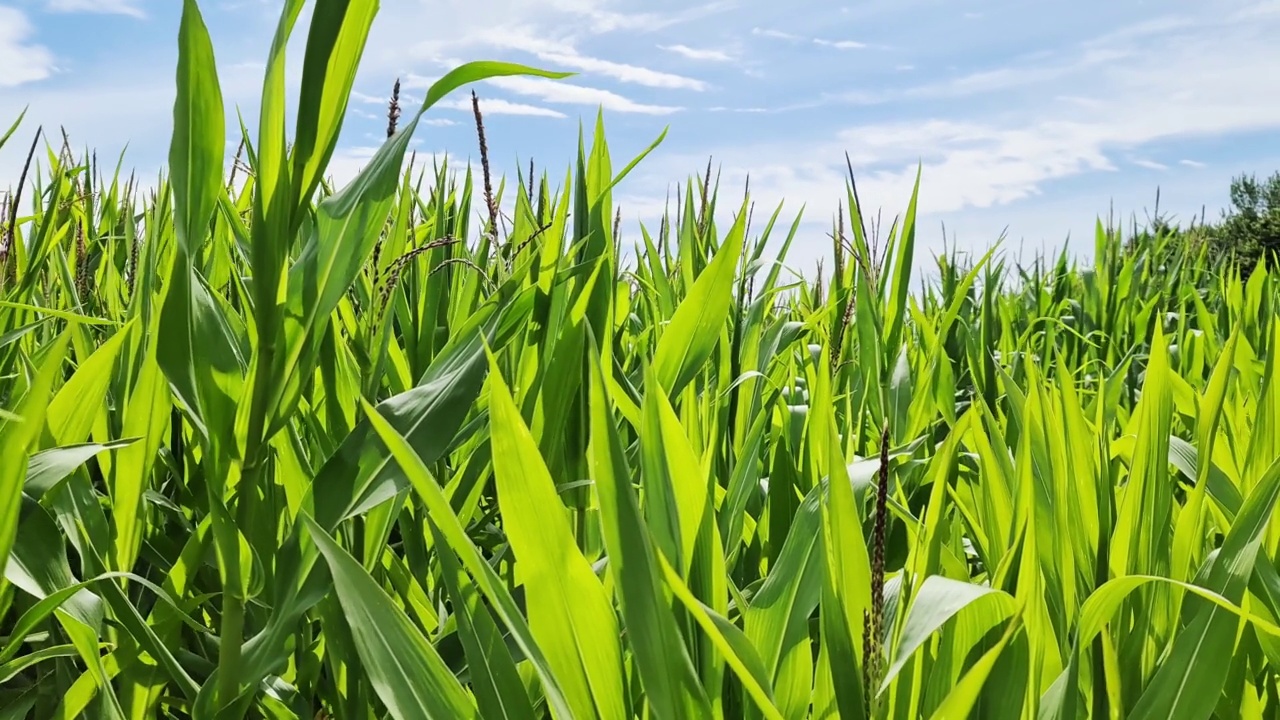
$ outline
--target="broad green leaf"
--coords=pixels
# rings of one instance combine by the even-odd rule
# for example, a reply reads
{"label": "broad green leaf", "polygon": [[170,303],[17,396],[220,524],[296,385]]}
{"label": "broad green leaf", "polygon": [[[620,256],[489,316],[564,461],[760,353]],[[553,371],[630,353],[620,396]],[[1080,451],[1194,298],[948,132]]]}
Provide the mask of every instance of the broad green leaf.
{"label": "broad green leaf", "polygon": [[642,413],[640,461],[646,499],[645,516],[651,530],[655,545],[686,574],[692,562],[699,528],[705,516],[709,492],[708,482],[699,471],[701,465],[685,431],[669,400],[669,396],[650,367],[646,376]]}
{"label": "broad green leaf", "polygon": [[690,383],[710,356],[717,342],[733,300],[734,276],[743,248],[747,208],[745,203],[720,248],[684,298],[662,334],[652,361],[659,381],[672,397],[677,397],[686,385]]}
{"label": "broad green leaf", "polygon": [[[823,579],[821,505],[826,488],[820,484],[814,487],[805,498],[791,524],[781,551],[764,582],[743,611],[745,633],[759,654],[781,703],[786,702],[781,682],[788,655],[792,653],[809,653],[809,620],[821,599]],[[806,694],[812,682],[812,677],[803,677],[803,682]],[[781,709],[786,713],[789,709],[784,705]]]}
{"label": "broad green leaf", "polygon": [[394,203],[401,168],[410,140],[423,114],[450,93],[467,84],[494,77],[517,75],[533,75],[551,78],[566,76],[511,63],[477,62],[460,65],[436,81],[427,92],[419,111],[404,128],[386,141],[353,180],[340,191],[320,201],[297,260],[289,270],[288,293],[283,316],[284,341],[270,376],[280,380],[272,387],[272,398],[266,406],[272,414],[266,434],[271,435],[283,424],[298,402],[303,382],[315,368],[325,323],[370,255]]}
{"label": "broad green leaf", "polygon": [[1011,616],[1015,610],[1015,600],[1002,591],[949,579],[941,576],[932,576],[925,579],[913,598],[893,654],[893,660],[886,673],[880,688],[880,693],[886,689],[916,651],[922,647],[948,620],[980,601],[993,607],[983,609],[1002,618]]}
{"label": "broad green leaf", "polygon": [[783,718],[773,701],[767,673],[750,642],[738,628],[722,616],[710,610],[696,598],[663,556],[657,555],[657,559],[668,584],[676,598],[680,600],[733,670],[751,698],[755,701],[765,717],[771,720],[779,720]]}
{"label": "broad green leaf", "polygon": [[412,624],[404,613],[364,569],[330,537],[318,523],[304,513],[300,517],[327,563],[333,579],[333,586],[342,607],[364,670],[378,695],[393,717],[399,720],[415,718],[456,718],[479,717],[478,712],[436,651]]}
{"label": "broad green leaf", "polygon": [[[1230,656],[1235,649],[1239,618],[1219,606],[1197,603],[1199,607],[1193,618],[1174,639],[1171,652],[1163,661],[1134,709],[1134,717],[1203,718],[1210,713],[1224,684],[1229,666],[1215,659]],[[1242,599],[1261,546],[1264,532],[1280,497],[1280,459],[1276,459],[1251,492],[1228,532],[1207,579],[1206,588],[1221,594],[1229,603],[1238,604]]]}
{"label": "broad green leaf", "polygon": [[240,375],[240,363],[230,341],[225,319],[205,288],[195,266],[195,256],[206,242],[208,225],[221,190],[225,140],[223,104],[212,45],[202,16],[195,0],[184,0],[179,30],[179,47],[172,138],[169,154],[174,200],[174,230],[177,242],[161,308],[159,331],[167,340],[158,345],[157,360],[201,433],[207,438],[222,438],[231,430],[237,393],[229,378]]}
{"label": "broad green leaf", "polygon": [[34,500],[40,500],[76,469],[92,458],[103,452],[130,447],[137,442],[136,437],[105,444],[88,443],[52,448],[35,453],[29,458],[23,492]]}
{"label": "broad green leaf", "polygon": [[464,528],[452,510],[444,493],[431,476],[422,460],[386,420],[366,403],[364,407],[364,414],[411,482],[415,490],[426,505],[434,523],[464,566],[470,573],[498,616],[505,622],[517,644],[535,668],[554,716],[558,718],[572,717],[571,707],[556,675],[530,630],[523,614],[517,606],[504,583],[467,536]]}
{"label": "broad green leaf", "polygon": [[469,576],[463,571],[453,550],[439,529],[433,522],[431,527],[443,573],[443,578],[457,619],[458,633],[467,656],[471,688],[481,715],[486,718],[534,718],[534,712],[520,679],[519,672],[488,609],[481,602],[481,598]]}
{"label": "broad green leaf", "polygon": [[[483,342],[492,325],[485,323],[459,335],[439,354],[415,387],[377,404],[378,411],[426,463],[433,463],[444,454],[479,396],[487,370]],[[314,503],[314,517],[323,527],[334,529],[341,522],[386,501],[407,486],[404,471],[392,458],[368,422],[361,422],[342,442],[320,469],[310,489],[310,501]]]}
{"label": "broad green leaf", "polygon": [[624,714],[620,630],[606,591],[575,543],[568,514],[534,440],[517,409],[494,358],[490,355],[489,391],[491,436],[495,481],[506,537],[521,565],[520,577],[526,589],[529,625],[579,717],[617,718]]}
{"label": "broad green leaf", "polygon": [[[29,462],[30,448],[44,424],[44,417],[53,384],[63,362],[70,338],[69,333],[63,333],[51,346],[31,385],[17,407],[17,417],[0,424],[0,457],[7,458],[0,470],[0,562],[8,563],[11,550],[17,536],[24,488]],[[5,589],[0,582],[0,590]]]}
{"label": "broad green leaf", "polygon": [[51,435],[56,443],[66,445],[82,443],[88,440],[106,399],[112,372],[118,356],[134,325],[131,321],[113,335],[80,364],[76,371],[51,400],[47,412],[47,419]]}
{"label": "broad green leaf", "polygon": [[594,343],[589,343],[588,361],[590,365],[589,401],[591,409],[591,464],[604,541],[624,623],[652,712],[663,717],[707,717],[711,712],[710,703],[699,684],[689,653],[681,636],[654,559],[655,550],[631,484],[631,472],[611,409],[603,372]]}
{"label": "broad green leaf", "polygon": [[132,570],[141,547],[145,526],[145,495],[150,486],[151,475],[161,446],[171,423],[170,413],[171,397],[168,386],[151,350],[144,352],[142,366],[125,410],[122,431],[127,437],[140,439],[123,448],[112,468],[114,477],[109,487],[112,505],[115,534],[115,568],[123,570]]}
{"label": "broad green leaf", "polygon": [[1006,630],[997,644],[981,657],[955,686],[930,717],[936,720],[959,720],[970,717],[974,706],[996,663],[1014,635],[1020,628],[1021,610],[1017,610],[1010,621]]}

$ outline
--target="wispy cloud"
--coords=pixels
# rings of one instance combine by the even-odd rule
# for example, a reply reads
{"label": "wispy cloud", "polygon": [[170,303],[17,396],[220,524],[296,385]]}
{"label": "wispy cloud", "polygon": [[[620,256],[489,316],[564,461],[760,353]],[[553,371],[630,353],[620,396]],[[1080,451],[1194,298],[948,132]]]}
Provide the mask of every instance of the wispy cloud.
{"label": "wispy cloud", "polygon": [[146,13],[141,9],[139,0],[48,0],[47,6],[49,10],[57,12],[82,12],[108,14],[118,14],[132,16],[138,18],[146,18]]}
{"label": "wispy cloud", "polygon": [[[709,153],[725,168],[725,183],[735,184],[750,172],[753,198],[765,205],[786,197],[790,209],[806,204],[806,218],[823,225],[844,195],[844,151],[850,151],[864,202],[900,211],[922,163],[921,228],[962,215],[985,218],[980,230],[1019,222],[1032,233],[1061,238],[1071,223],[1105,211],[1112,196],[1147,201],[1146,188],[1162,187],[1162,208],[1182,192],[1190,205],[1225,203],[1230,172],[1269,172],[1280,160],[1280,75],[1268,70],[1280,65],[1280,0],[1161,0],[1157,5],[1090,0],[1032,8],[1014,4],[955,7],[933,0],[876,0],[846,4],[801,0],[791,9],[732,0],[680,4],[667,0],[487,0],[483,2],[384,1],[362,61],[338,166],[356,167],[380,141],[391,83],[400,77],[404,107],[414,110],[428,87],[463,59],[494,58],[580,73],[569,80],[506,77],[476,86],[486,116],[520,116],[527,121],[495,122],[495,137],[523,157],[572,159],[577,136],[561,119],[593,118],[597,105],[606,111],[611,146],[647,144],[655,128],[671,121],[671,133],[618,190],[627,217],[645,196],[664,198],[667,182],[703,170]],[[111,153],[130,143],[126,163],[147,172],[163,165],[171,121],[174,0],[0,0],[0,125],[31,104],[27,125],[67,126],[74,141]],[[231,128],[237,111],[254,124],[264,59],[274,31],[279,1],[215,0],[206,20],[217,44]],[[466,88],[427,115],[423,134],[454,151],[475,146]],[[66,22],[52,10],[153,15],[156,23],[114,22],[111,34],[94,37],[95,23]],[[0,153],[0,187],[23,158],[9,147]],[[819,227],[795,244],[828,249]],[[254,68],[236,68],[242,57],[259,61]]]}
{"label": "wispy cloud", "polygon": [[868,48],[865,43],[851,40],[834,40],[818,37],[807,37],[788,32],[772,29],[753,27],[751,31],[751,35],[796,43],[808,42],[820,46],[843,50]]}
{"label": "wispy cloud", "polygon": [[439,76],[425,76],[411,72],[404,75],[401,81],[402,88],[408,89],[425,90],[429,89],[439,78]]}
{"label": "wispy cloud", "polygon": [[381,104],[389,102],[389,98],[383,98],[358,91],[353,91],[351,94],[351,99],[366,104]]}
{"label": "wispy cloud", "polygon": [[570,53],[556,52],[541,52],[536,55],[545,62],[564,67],[613,78],[619,81],[657,88],[684,89],[699,91],[707,89],[707,83],[696,79],[670,73],[653,70],[648,68]]}
{"label": "wispy cloud", "polygon": [[[1235,1],[1241,12],[1219,11],[1151,18],[1032,58],[1011,56],[1001,65],[900,90],[891,86],[827,94],[828,100],[884,106],[889,115],[878,120],[799,133],[789,140],[774,135],[756,142],[705,147],[698,155],[710,153],[741,173],[748,172],[760,200],[784,197],[807,203],[811,209],[833,210],[842,183],[844,150],[849,150],[863,190],[894,203],[909,196],[919,162],[923,166],[922,213],[951,213],[1045,200],[1050,183],[1087,174],[1125,178],[1125,166],[1173,172],[1172,166],[1137,154],[1155,143],[1226,137],[1237,133],[1280,130],[1280,75],[1265,70],[1280,65],[1280,48],[1272,39],[1280,34],[1280,12],[1260,12],[1258,4]],[[755,34],[791,40],[798,36],[758,28]],[[677,157],[675,166],[694,168],[696,154]],[[1201,161],[1180,161],[1182,168],[1203,168]],[[813,113],[804,119],[812,129]]]}
{"label": "wispy cloud", "polygon": [[715,0],[677,10],[651,10],[643,3],[606,0],[550,0],[534,3],[523,0],[490,0],[484,3],[451,2],[445,3],[398,3],[394,11],[399,21],[394,27],[379,29],[382,61],[411,57],[421,60],[438,59],[444,54],[461,50],[471,51],[482,47],[536,49],[548,52],[573,52],[573,43],[589,38],[608,36],[622,37],[657,33],[676,26],[699,21],[735,6],[737,0]]}
{"label": "wispy cloud", "polygon": [[487,29],[476,34],[477,41],[497,47],[518,50],[536,56],[547,69],[577,71],[610,78],[622,82],[657,88],[702,91],[707,89],[707,83],[697,79],[640,66],[582,54],[568,40],[558,40],[526,30],[511,32],[494,29]]}
{"label": "wispy cloud", "polygon": [[1042,85],[1079,71],[1088,61],[1080,63],[1060,64],[1055,65],[1003,67],[974,72],[949,80],[926,84],[902,90],[901,94],[907,97],[932,99],[961,97],[1009,90],[1037,84]]}
{"label": "wispy cloud", "polygon": [[655,115],[663,115],[673,113],[683,109],[678,107],[655,105],[639,103],[609,90],[572,84],[561,80],[551,80],[540,78],[514,76],[494,78],[487,81],[491,85],[517,94],[536,97],[545,102],[603,107],[605,111],[624,113],[635,113]]}
{"label": "wispy cloud", "polygon": [[[478,102],[482,113],[486,115],[512,115],[534,117],[542,117],[562,119],[568,117],[563,113],[547,107],[514,102],[499,98],[490,98],[480,97]],[[470,112],[473,110],[470,99],[456,98],[449,98],[436,104],[435,107],[459,110]]]}
{"label": "wispy cloud", "polygon": [[731,55],[725,51],[713,49],[702,49],[694,48],[681,44],[673,45],[658,45],[659,49],[665,50],[681,56],[687,59],[698,61],[723,62],[727,62],[733,59]]}
{"label": "wispy cloud", "polygon": [[627,30],[639,32],[651,32],[694,21],[723,12],[736,6],[734,0],[718,0],[691,6],[675,12],[621,12],[606,10],[597,7],[589,0],[575,4],[586,7],[584,14],[590,19],[592,31],[599,33]]}
{"label": "wispy cloud", "polygon": [[[47,48],[31,41],[34,29],[24,12],[15,8],[0,6],[0,69],[0,87],[13,87],[46,78],[53,72],[54,56]],[[0,121],[0,125],[11,122],[12,118]]]}
{"label": "wispy cloud", "polygon": [[789,41],[798,42],[805,40],[801,36],[786,32],[773,29],[765,29],[757,27],[753,27],[751,31],[751,35]]}
{"label": "wispy cloud", "polygon": [[843,50],[854,49],[862,49],[868,47],[865,43],[849,40],[843,40],[835,41],[819,38],[815,38],[811,41],[817,45]]}

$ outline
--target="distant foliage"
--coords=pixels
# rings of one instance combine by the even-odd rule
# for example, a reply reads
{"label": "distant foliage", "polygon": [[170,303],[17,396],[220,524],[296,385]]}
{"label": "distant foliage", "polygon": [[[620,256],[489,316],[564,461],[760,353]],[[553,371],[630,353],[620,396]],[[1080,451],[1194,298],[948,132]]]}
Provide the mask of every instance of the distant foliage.
{"label": "distant foliage", "polygon": [[1240,176],[1233,179],[1230,192],[1231,208],[1223,213],[1222,220],[1213,231],[1215,248],[1219,253],[1236,260],[1249,269],[1265,258],[1268,265],[1274,267],[1280,252],[1280,170],[1261,182],[1254,176]]}
{"label": "distant foliage", "polygon": [[1247,278],[1264,259],[1267,267],[1275,267],[1280,258],[1280,170],[1269,177],[1260,181],[1255,175],[1240,175],[1233,178],[1230,188],[1230,207],[1224,209],[1216,222],[1194,221],[1185,227],[1174,224],[1167,217],[1157,214],[1146,229],[1135,229],[1130,240],[1130,247],[1160,245],[1166,253],[1182,254],[1185,248],[1193,254],[1204,252],[1210,264],[1234,266]]}

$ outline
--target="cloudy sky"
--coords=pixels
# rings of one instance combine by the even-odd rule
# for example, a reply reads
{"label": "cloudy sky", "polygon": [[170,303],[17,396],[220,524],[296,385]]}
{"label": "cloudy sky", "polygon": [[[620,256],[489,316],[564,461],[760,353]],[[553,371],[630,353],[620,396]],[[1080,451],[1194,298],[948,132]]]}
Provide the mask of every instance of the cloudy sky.
{"label": "cloudy sky", "polygon": [[[749,172],[758,214],[784,200],[787,220],[804,205],[806,224],[792,260],[807,265],[830,247],[824,235],[843,193],[845,152],[852,160],[864,204],[890,217],[905,210],[918,163],[923,163],[919,243],[924,253],[942,248],[943,232],[963,248],[982,250],[1006,230],[1008,248],[1060,247],[1069,234],[1078,253],[1090,250],[1092,223],[1113,206],[1120,216],[1145,218],[1161,192],[1161,209],[1184,221],[1204,211],[1213,218],[1226,203],[1231,176],[1280,170],[1280,8],[1278,0],[1078,0],[1058,3],[898,0],[854,2],[715,0],[703,4],[658,0],[382,0],[333,173],[348,178],[385,135],[385,98],[397,77],[411,100],[452,65],[471,59],[501,59],[579,73],[568,81],[508,78],[476,85],[487,120],[487,139],[496,165],[511,174],[531,158],[558,181],[573,161],[579,121],[589,124],[602,106],[617,168],[669,127],[665,143],[615,192],[628,221],[653,220],[672,185],[702,171],[710,155],[735,196]],[[167,153],[180,1],[174,0],[0,0],[0,126],[30,107],[24,133],[0,151],[0,190],[14,183],[33,127],[65,128],[75,145],[112,158],[127,147],[125,166],[154,176]],[[214,42],[229,115],[256,118],[258,88],[279,0],[201,0]],[[430,112],[416,139],[419,153],[448,153],[461,163],[477,154],[467,95],[461,93]],[[291,77],[296,88],[301,52],[292,52]],[[306,32],[299,31],[293,49],[301,51]]]}

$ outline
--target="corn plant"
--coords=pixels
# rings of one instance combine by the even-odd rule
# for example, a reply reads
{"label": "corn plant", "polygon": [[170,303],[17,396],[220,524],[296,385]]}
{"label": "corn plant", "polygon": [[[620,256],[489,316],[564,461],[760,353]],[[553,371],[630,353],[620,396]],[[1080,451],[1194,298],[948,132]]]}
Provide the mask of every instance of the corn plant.
{"label": "corn plant", "polygon": [[[326,178],[377,2],[317,0],[311,14],[292,138],[285,119],[285,51],[305,2],[286,1],[268,58],[255,136],[242,126],[231,163],[213,49],[195,0],[183,0],[169,168],[151,185],[35,131],[24,172],[4,197],[0,240],[0,714],[7,718],[890,718],[1280,718],[1280,526],[1271,525],[1280,494],[1279,283],[1267,268],[1241,272],[1160,232],[1135,245],[1099,222],[1091,260],[1061,254],[1016,264],[996,246],[975,261],[947,252],[916,292],[916,194],[898,220],[870,231],[851,171],[829,238],[831,266],[809,282],[787,270],[802,224],[776,209],[759,219],[748,193],[729,206],[709,173],[688,179],[655,229],[622,225],[611,192],[659,141],[616,171],[600,117],[559,184],[532,171],[494,189],[485,158],[481,179],[404,158],[423,113],[447,95],[488,76],[565,74],[494,61],[463,64],[440,79],[406,118],[393,90],[387,139],[365,168],[340,190]],[[22,117],[0,139],[0,151],[21,153]]]}

